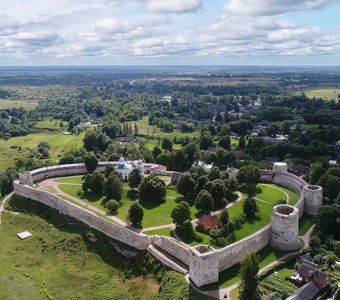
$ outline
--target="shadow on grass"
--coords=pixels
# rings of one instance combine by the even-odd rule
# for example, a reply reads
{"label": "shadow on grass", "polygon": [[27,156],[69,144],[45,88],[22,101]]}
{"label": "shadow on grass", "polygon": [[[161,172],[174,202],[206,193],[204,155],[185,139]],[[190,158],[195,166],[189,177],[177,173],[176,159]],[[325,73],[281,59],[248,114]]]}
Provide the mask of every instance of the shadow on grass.
{"label": "shadow on grass", "polygon": [[[262,188],[261,187],[257,185],[256,188],[255,193],[256,191],[256,195],[257,195],[263,192]],[[247,194],[246,190],[246,186],[244,185],[240,187],[239,190],[241,193],[246,194]]]}
{"label": "shadow on grass", "polygon": [[151,202],[141,202],[140,200],[140,205],[144,208],[142,209],[150,210],[154,209],[162,205],[162,204],[166,203],[167,200],[163,201],[159,201]]}
{"label": "shadow on grass", "polygon": [[100,200],[103,196],[104,195],[99,195],[95,193],[89,192],[84,192],[80,197],[81,200],[85,200],[89,202],[96,202]]}
{"label": "shadow on grass", "polygon": [[237,264],[219,273],[219,280],[218,282],[209,284],[202,287],[201,288],[202,290],[207,291],[212,290],[216,290],[223,286],[223,287],[227,287],[232,285],[236,283],[240,280],[239,275],[240,268],[240,264]]}
{"label": "shadow on grass", "polygon": [[[176,231],[177,236],[181,239],[184,243],[189,244],[195,241],[195,240],[196,239],[185,236],[182,234]],[[171,237],[175,238],[176,240],[175,234],[174,236],[174,232],[176,230],[174,230],[172,231],[171,232]]]}
{"label": "shadow on grass", "polygon": [[259,216],[257,215],[254,217],[250,218],[246,218],[245,222],[243,223],[246,224],[248,224],[246,223],[253,225],[257,222],[261,221],[263,219]]}
{"label": "shadow on grass", "polygon": [[127,197],[129,200],[134,200],[132,201],[139,199],[139,192],[136,190],[132,190],[132,189],[130,190],[126,193]]}

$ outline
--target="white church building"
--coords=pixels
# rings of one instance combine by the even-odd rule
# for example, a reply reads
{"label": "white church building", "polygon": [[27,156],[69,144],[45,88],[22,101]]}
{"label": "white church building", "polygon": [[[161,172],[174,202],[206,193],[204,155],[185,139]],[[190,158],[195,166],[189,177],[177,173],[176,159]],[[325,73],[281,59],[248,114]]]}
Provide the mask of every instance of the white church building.
{"label": "white church building", "polygon": [[121,157],[117,165],[115,165],[115,170],[122,175],[123,180],[128,180],[130,175],[130,174],[134,168],[137,168],[142,176],[144,175],[144,164],[142,160],[140,159],[131,163],[126,161],[123,157]]}

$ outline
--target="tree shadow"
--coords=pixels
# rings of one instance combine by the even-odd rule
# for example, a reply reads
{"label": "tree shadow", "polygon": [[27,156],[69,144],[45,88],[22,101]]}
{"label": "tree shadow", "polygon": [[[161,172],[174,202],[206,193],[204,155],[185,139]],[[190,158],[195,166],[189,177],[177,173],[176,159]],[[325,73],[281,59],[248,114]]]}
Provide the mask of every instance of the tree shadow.
{"label": "tree shadow", "polygon": [[250,218],[246,218],[245,223],[251,224],[252,225],[256,223],[257,222],[261,221],[263,219],[259,216],[257,215],[254,217]]}
{"label": "tree shadow", "polygon": [[104,195],[99,195],[95,193],[91,192],[84,192],[80,197],[81,200],[84,200],[90,202],[96,202],[100,200],[103,196]]}
{"label": "tree shadow", "polygon": [[140,204],[143,208],[147,210],[151,210],[156,208],[167,202],[169,200],[164,200],[166,201],[162,201],[146,202],[140,202]]}
{"label": "tree shadow", "polygon": [[129,190],[126,194],[128,199],[134,201],[134,200],[138,200],[139,198],[139,192],[136,190],[130,189],[132,190]]}

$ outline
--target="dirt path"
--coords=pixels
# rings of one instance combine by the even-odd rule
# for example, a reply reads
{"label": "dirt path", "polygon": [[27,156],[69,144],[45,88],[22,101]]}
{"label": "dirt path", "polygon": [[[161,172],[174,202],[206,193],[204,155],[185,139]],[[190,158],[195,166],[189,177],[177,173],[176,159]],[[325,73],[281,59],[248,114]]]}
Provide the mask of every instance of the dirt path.
{"label": "dirt path", "polygon": [[301,236],[298,237],[302,240],[303,240],[304,244],[304,249],[309,247],[309,243],[310,237],[315,225],[313,225],[306,233],[305,235]]}
{"label": "dirt path", "polygon": [[5,202],[12,196],[14,192],[13,192],[9,194],[0,202],[0,225],[2,224],[1,221],[1,215],[4,210]]}

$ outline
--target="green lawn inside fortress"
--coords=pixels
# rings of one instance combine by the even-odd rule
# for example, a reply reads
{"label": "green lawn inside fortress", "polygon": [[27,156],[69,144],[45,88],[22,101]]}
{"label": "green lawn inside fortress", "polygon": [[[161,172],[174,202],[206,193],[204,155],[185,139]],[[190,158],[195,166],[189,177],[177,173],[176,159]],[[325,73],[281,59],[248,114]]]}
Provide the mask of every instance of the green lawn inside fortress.
{"label": "green lawn inside fortress", "polygon": [[[287,200],[286,194],[288,194],[290,204],[295,204],[299,198],[297,194],[287,189],[278,186],[274,184],[258,184],[257,193],[256,197],[262,200],[256,200],[260,210],[258,216],[245,222],[240,229],[235,231],[236,240],[240,240],[254,233],[269,223],[270,221],[273,205],[279,200]],[[172,223],[171,214],[172,210],[176,207],[177,203],[175,199],[182,197],[177,192],[174,186],[168,186],[166,202],[159,204],[143,204],[144,213],[143,226],[144,228],[164,225]],[[89,203],[95,207],[107,211],[104,204],[105,198],[88,193],[78,196],[81,189],[81,176],[75,176],[55,179],[62,191],[74,197],[79,198],[85,202]],[[128,185],[125,181],[123,196],[120,202],[121,205],[116,216],[125,221],[127,217],[129,207],[134,201],[138,199],[138,192],[134,190],[130,190]],[[240,200],[228,209],[230,220],[243,214],[243,203],[245,199]],[[202,233],[197,234],[202,237],[203,241],[199,243],[193,240],[190,240],[185,237],[181,237],[185,242],[193,246],[202,243],[212,245],[210,236]],[[160,232],[156,230],[154,232],[159,235],[172,236],[170,228],[166,230],[162,228]],[[194,218],[198,215],[195,207],[191,206],[192,217]],[[152,233],[146,232],[150,235]]]}
{"label": "green lawn inside fortress", "polygon": [[[143,227],[150,227],[163,225],[172,223],[171,214],[172,210],[177,206],[176,198],[182,197],[172,186],[167,186],[167,195],[165,203],[155,204],[142,204],[144,211]],[[65,193],[69,195],[80,199],[104,211],[107,211],[104,202],[105,198],[91,193],[86,193],[80,196],[78,196],[79,191],[82,191],[81,182],[81,175],[76,177],[71,177],[54,179],[59,183],[59,188]],[[138,192],[134,190],[129,189],[128,184],[124,182],[124,187],[123,196],[120,202],[121,205],[118,210],[117,217],[125,221],[127,217],[129,208],[134,201],[138,199]],[[192,215],[197,214],[197,209],[193,206],[191,206]],[[64,184],[66,183],[74,183],[72,184]]]}

